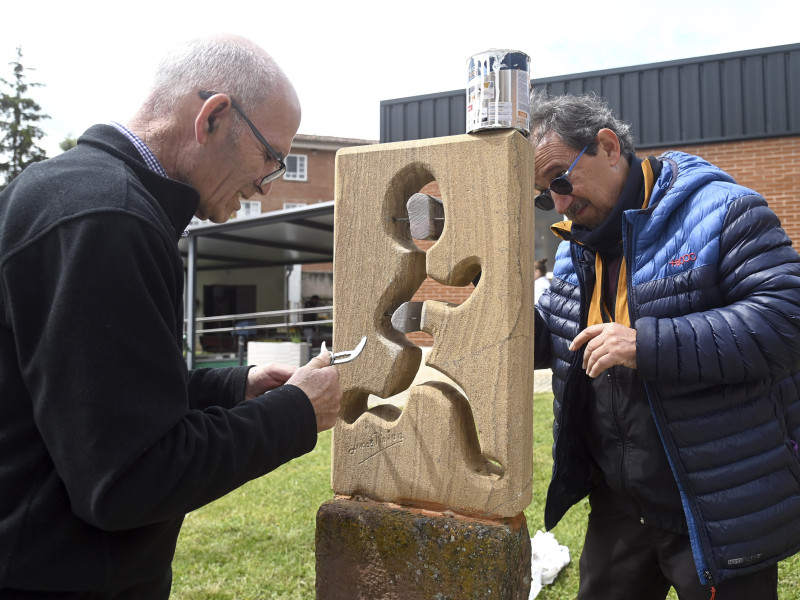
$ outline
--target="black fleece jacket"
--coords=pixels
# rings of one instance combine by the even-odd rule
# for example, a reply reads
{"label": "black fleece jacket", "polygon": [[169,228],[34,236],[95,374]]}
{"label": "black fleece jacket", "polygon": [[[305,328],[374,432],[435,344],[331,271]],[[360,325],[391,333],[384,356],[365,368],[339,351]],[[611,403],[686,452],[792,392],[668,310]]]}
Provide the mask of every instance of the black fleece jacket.
{"label": "black fleece jacket", "polygon": [[310,401],[298,387],[284,386],[251,401],[243,402],[248,368],[187,371],[182,354],[183,265],[176,242],[197,207],[196,190],[148,171],[135,147],[113,127],[100,125],[90,128],[71,151],[28,168],[0,195],[0,598],[13,597],[12,589],[91,593],[100,598],[166,598],[169,594],[172,558],[183,515],[309,451],[316,445],[316,421]]}

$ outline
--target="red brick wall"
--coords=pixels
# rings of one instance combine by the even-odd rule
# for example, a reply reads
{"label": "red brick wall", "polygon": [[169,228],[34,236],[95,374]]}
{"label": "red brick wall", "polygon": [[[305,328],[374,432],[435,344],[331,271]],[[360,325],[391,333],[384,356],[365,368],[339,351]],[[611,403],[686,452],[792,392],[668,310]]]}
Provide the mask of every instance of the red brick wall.
{"label": "red brick wall", "polygon": [[335,150],[324,150],[296,149],[291,152],[307,156],[307,181],[285,180],[281,177],[273,183],[270,193],[267,197],[255,196],[251,199],[261,199],[263,212],[278,210],[282,210],[284,202],[300,202],[310,204],[334,200],[334,169]]}

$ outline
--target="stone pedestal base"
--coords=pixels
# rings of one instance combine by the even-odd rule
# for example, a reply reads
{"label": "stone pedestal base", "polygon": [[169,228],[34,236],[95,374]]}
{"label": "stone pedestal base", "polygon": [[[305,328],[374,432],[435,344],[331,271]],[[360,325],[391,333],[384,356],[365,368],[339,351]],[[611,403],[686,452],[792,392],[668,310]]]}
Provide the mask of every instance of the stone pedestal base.
{"label": "stone pedestal base", "polygon": [[316,596],[317,600],[512,600],[527,600],[529,596],[531,568],[531,544],[524,514],[500,521],[476,520],[453,514],[408,508],[392,504],[335,497],[321,506],[317,515],[316,538]]}

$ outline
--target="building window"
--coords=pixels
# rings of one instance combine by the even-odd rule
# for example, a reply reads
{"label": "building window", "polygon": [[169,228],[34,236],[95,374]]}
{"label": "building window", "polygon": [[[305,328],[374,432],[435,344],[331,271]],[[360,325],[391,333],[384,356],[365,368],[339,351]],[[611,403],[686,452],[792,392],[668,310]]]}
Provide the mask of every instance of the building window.
{"label": "building window", "polygon": [[260,201],[250,201],[240,200],[241,208],[237,212],[237,216],[241,218],[246,218],[256,216],[262,213],[262,206]]}
{"label": "building window", "polygon": [[307,155],[289,154],[286,158],[285,162],[287,167],[286,171],[283,179],[297,181],[307,181]]}
{"label": "building window", "polygon": [[283,208],[284,210],[289,209],[293,209],[305,207],[308,205],[306,203],[294,202],[284,202],[283,204]]}

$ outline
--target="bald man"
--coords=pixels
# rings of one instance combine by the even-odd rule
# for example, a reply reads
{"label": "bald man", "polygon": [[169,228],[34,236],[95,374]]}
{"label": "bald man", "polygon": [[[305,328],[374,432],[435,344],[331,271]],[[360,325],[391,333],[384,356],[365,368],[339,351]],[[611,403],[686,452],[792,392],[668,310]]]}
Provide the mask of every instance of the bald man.
{"label": "bald man", "polygon": [[183,263],[176,244],[193,215],[221,223],[240,207],[240,199],[268,193],[272,182],[285,171],[284,161],[300,122],[300,105],[290,81],[265,51],[242,37],[221,37],[194,41],[168,56],[161,64],[147,99],[128,124],[95,125],[84,133],[75,149],[27,168],[0,196],[0,598],[168,598],[171,585],[171,564],[183,515],[315,448],[317,433],[333,426],[342,394],[327,352],[300,369],[280,365],[187,371],[183,356]]}

